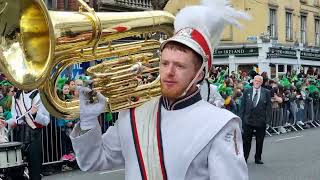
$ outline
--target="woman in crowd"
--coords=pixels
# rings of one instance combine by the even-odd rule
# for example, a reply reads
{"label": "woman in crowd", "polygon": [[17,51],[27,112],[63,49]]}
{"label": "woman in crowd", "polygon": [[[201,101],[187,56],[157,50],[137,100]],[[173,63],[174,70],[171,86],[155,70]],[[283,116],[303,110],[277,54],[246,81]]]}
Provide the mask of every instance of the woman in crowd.
{"label": "woman in crowd", "polygon": [[2,97],[0,99],[0,105],[2,109],[3,114],[3,118],[6,120],[10,119],[12,117],[11,110],[12,98],[15,94],[15,89],[10,82],[6,81],[2,81],[0,85],[2,86],[1,89]]}

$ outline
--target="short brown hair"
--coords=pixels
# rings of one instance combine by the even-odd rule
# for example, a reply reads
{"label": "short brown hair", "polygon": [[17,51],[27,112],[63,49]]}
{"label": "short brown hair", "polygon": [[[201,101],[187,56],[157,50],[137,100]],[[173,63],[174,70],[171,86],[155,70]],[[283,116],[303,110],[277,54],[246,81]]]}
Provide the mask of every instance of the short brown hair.
{"label": "short brown hair", "polygon": [[203,60],[202,56],[189,47],[184,44],[183,44],[175,41],[171,41],[164,45],[164,46],[161,51],[161,52],[165,49],[177,50],[180,51],[185,52],[190,51],[194,54],[195,60],[194,62],[196,70],[199,70],[202,64]]}

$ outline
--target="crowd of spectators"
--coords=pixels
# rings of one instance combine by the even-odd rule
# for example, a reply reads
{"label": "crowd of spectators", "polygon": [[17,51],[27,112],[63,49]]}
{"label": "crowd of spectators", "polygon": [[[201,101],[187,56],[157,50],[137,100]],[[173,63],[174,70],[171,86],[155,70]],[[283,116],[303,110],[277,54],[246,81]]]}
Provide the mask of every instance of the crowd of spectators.
{"label": "crowd of spectators", "polygon": [[[306,104],[311,101],[316,104],[319,104],[320,98],[320,76],[317,69],[309,68],[306,74],[302,68],[298,74],[294,71],[290,71],[276,78],[270,78],[266,72],[259,73],[255,68],[248,72],[234,72],[228,73],[228,69],[217,68],[213,68],[210,74],[210,82],[218,87],[219,92],[225,100],[224,107],[229,110],[238,115],[240,110],[241,101],[244,89],[252,87],[252,81],[254,77],[259,74],[263,77],[263,87],[270,90],[271,95],[272,107],[274,112],[284,109],[288,112],[288,119],[287,123],[295,121],[297,125],[305,126],[309,126],[305,124]],[[285,133],[287,129],[280,127],[279,131]]]}

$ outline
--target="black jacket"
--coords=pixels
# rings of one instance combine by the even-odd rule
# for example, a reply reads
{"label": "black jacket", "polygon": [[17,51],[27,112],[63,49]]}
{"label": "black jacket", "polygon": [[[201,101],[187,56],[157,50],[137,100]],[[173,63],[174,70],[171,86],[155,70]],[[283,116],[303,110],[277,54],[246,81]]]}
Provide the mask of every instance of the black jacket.
{"label": "black jacket", "polygon": [[247,124],[258,127],[264,127],[267,125],[265,124],[270,124],[272,111],[271,100],[270,91],[262,87],[261,86],[260,98],[258,103],[256,107],[255,108],[252,101],[253,89],[254,88],[246,89],[244,92],[241,103],[240,112],[240,116],[244,124]]}

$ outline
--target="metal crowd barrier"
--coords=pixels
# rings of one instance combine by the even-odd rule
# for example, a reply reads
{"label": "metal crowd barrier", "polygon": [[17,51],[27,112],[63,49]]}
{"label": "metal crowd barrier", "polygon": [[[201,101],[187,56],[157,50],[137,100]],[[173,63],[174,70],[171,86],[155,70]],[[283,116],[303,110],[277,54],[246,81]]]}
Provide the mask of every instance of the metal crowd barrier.
{"label": "metal crowd barrier", "polygon": [[[290,108],[291,106],[287,107],[279,108],[272,108],[271,119],[270,125],[269,127],[274,133],[279,135],[280,133],[280,128],[287,128],[291,127],[294,131],[298,131],[295,127],[294,125],[296,124],[295,118],[290,118],[290,112],[292,111]],[[269,136],[272,136],[267,129],[266,132]]]}
{"label": "metal crowd barrier", "polygon": [[315,101],[314,100],[313,106],[314,104],[314,120],[317,124],[318,125],[320,126],[320,99]]}
{"label": "metal crowd barrier", "polygon": [[[284,128],[290,128],[295,131],[299,131],[297,129],[298,127],[301,131],[305,129],[298,123],[298,120],[303,120],[301,121],[305,124],[309,124],[314,127],[320,127],[320,100],[306,99],[308,100],[304,100],[304,105],[303,110],[299,110],[303,112],[302,117],[302,119],[299,119],[298,110],[298,101],[290,102],[290,105],[282,104],[281,108],[273,108],[272,111],[272,115],[270,125],[266,132],[269,136],[272,136],[272,134],[278,134],[279,136],[280,132],[279,129],[283,127]],[[272,132],[269,131],[270,128]]]}
{"label": "metal crowd barrier", "polygon": [[[314,104],[312,99],[309,99],[305,100],[305,108],[304,119],[305,121],[303,122],[311,125],[314,127],[318,127],[316,125],[317,123],[313,120],[315,119],[314,112],[315,114],[314,109]],[[319,124],[318,125],[319,127]]]}
{"label": "metal crowd barrier", "polygon": [[[51,120],[47,127],[43,128],[42,134],[43,136],[42,140],[43,160],[43,165],[46,165],[54,163],[62,163],[61,158],[63,155],[63,145],[62,147],[63,136],[62,127],[59,127],[57,123],[57,118],[56,118],[52,116],[50,118]],[[112,114],[113,117],[112,120],[106,121],[105,118],[105,114],[101,114],[99,118],[100,123],[102,131],[103,132],[104,132],[111,126],[112,126],[117,118],[117,114]]]}
{"label": "metal crowd barrier", "polygon": [[62,133],[61,129],[62,128],[57,125],[57,120],[55,117],[51,116],[50,118],[51,120],[49,124],[42,130],[42,140],[43,160],[43,165],[47,164],[60,162],[60,160],[63,154],[62,153]]}

